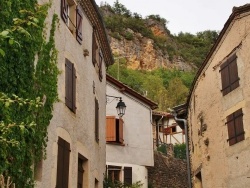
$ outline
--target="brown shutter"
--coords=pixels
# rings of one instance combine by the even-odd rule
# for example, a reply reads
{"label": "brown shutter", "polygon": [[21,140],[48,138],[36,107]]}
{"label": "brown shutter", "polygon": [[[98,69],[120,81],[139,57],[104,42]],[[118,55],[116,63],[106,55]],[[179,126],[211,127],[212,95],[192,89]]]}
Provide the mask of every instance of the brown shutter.
{"label": "brown shutter", "polygon": [[236,143],[235,132],[234,124],[234,120],[233,113],[231,116],[230,114],[227,118],[228,135],[229,144],[230,146]]}
{"label": "brown shutter", "polygon": [[107,116],[106,119],[106,140],[107,142],[112,141],[116,141],[116,120],[115,116]]}
{"label": "brown shutter", "polygon": [[239,85],[238,69],[237,66],[237,58],[235,55],[234,59],[232,59],[229,65],[230,82],[231,84],[231,91],[238,87]]}
{"label": "brown shutter", "polygon": [[123,119],[120,118],[119,121],[119,142],[122,143],[123,143],[124,139],[123,138],[123,126],[124,122],[123,124]]}
{"label": "brown shutter", "polygon": [[96,98],[95,101],[95,136],[97,143],[99,140],[99,104]]}
{"label": "brown shutter", "polygon": [[124,167],[124,184],[127,185],[132,185],[132,167]]}
{"label": "brown shutter", "polygon": [[72,110],[73,108],[73,65],[67,58],[65,61],[65,100],[66,106]]}
{"label": "brown shutter", "polygon": [[96,39],[95,34],[95,29],[93,29],[92,38],[92,60],[94,67],[97,62],[97,50],[98,48]]}
{"label": "brown shutter", "polygon": [[243,116],[242,109],[237,110],[234,114],[235,118],[235,127],[236,141],[239,142],[245,139],[244,136],[243,118]]}
{"label": "brown shutter", "polygon": [[81,45],[82,43],[82,12],[79,6],[77,6],[76,13],[76,39]]}
{"label": "brown shutter", "polygon": [[58,149],[57,166],[57,179],[56,188],[68,188],[69,170],[69,166],[70,148],[70,144],[61,138],[59,136],[58,141]]}
{"label": "brown shutter", "polygon": [[229,70],[227,65],[226,67],[222,68],[221,71],[222,87],[222,91],[223,95],[225,95],[229,93],[230,91],[230,83]]}
{"label": "brown shutter", "polygon": [[76,70],[74,66],[74,64],[72,64],[73,70],[73,72],[72,77],[73,75],[72,80],[72,110],[75,114],[76,112],[76,78],[77,78],[76,74]]}
{"label": "brown shutter", "polygon": [[99,79],[101,82],[103,77],[102,72],[102,63],[103,59],[102,54],[100,49],[99,54]]}
{"label": "brown shutter", "polygon": [[83,186],[83,175],[84,171],[83,166],[83,160],[80,158],[78,158],[78,180],[77,178],[78,183],[77,188],[82,188]]}
{"label": "brown shutter", "polygon": [[61,17],[64,22],[67,23],[68,17],[68,7],[67,0],[61,0]]}

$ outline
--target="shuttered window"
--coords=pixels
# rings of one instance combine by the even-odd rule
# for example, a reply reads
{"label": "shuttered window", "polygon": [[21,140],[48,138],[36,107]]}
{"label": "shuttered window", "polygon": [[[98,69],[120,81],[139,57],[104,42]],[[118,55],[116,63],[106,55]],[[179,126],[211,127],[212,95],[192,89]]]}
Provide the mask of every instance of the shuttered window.
{"label": "shuttered window", "polygon": [[83,159],[79,158],[78,159],[78,180],[77,178],[78,186],[76,187],[81,188],[83,188],[83,176],[84,172],[83,165]]}
{"label": "shuttered window", "polygon": [[107,116],[106,119],[106,141],[109,142],[120,143],[122,144],[124,140],[123,137],[123,125],[124,123],[122,119],[116,119],[115,116]]}
{"label": "shuttered window", "polygon": [[68,22],[68,11],[69,7],[67,1],[68,0],[61,0],[61,17],[63,21],[67,24]]}
{"label": "shuttered window", "polygon": [[127,187],[128,186],[132,185],[132,167],[124,167],[124,183]]}
{"label": "shuttered window", "polygon": [[244,135],[243,120],[243,116],[242,109],[240,109],[238,110],[232,114],[228,116],[227,117],[227,122],[226,122],[228,129],[228,141],[230,146],[235,144],[245,139]]}
{"label": "shuttered window", "polygon": [[98,51],[98,47],[96,38],[95,33],[95,29],[93,29],[92,38],[92,60],[94,67],[97,63],[97,59]]}
{"label": "shuttered window", "polygon": [[102,69],[103,58],[101,50],[99,52],[99,79],[101,82],[103,78]]}
{"label": "shuttered window", "polygon": [[225,63],[222,64],[220,68],[222,83],[222,90],[221,90],[224,96],[230,92],[238,87],[239,87],[239,80],[238,73],[237,62],[237,58],[236,53],[229,58],[228,59]]}
{"label": "shuttered window", "polygon": [[65,61],[65,101],[66,105],[69,109],[75,113],[76,111],[76,71],[74,67],[74,64],[72,63],[67,59]]}
{"label": "shuttered window", "polygon": [[99,142],[99,104],[97,99],[95,99],[95,136],[96,142]]}
{"label": "shuttered window", "polygon": [[108,179],[112,182],[114,183],[121,180],[120,179],[121,166],[118,166],[108,165]]}
{"label": "shuttered window", "polygon": [[82,44],[82,16],[83,18],[82,12],[79,6],[77,6],[76,13],[76,40],[80,43],[78,44]]}
{"label": "shuttered window", "polygon": [[58,140],[58,149],[57,166],[57,173],[56,188],[68,188],[69,172],[70,151],[70,144],[66,141],[59,137]]}

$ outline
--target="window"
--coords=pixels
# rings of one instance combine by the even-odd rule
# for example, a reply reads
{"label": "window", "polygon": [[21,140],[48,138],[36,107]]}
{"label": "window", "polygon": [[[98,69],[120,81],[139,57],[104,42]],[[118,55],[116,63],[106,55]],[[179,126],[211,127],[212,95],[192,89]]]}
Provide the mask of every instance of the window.
{"label": "window", "polygon": [[229,58],[228,59],[225,63],[222,64],[220,68],[222,83],[222,90],[223,96],[224,96],[230,92],[235,89],[239,86],[239,81],[237,65],[237,58],[236,53]]}
{"label": "window", "polygon": [[115,116],[107,116],[106,119],[106,141],[112,143],[118,143],[122,144],[124,140],[123,139],[123,125],[124,123],[122,119],[116,119]]}
{"label": "window", "polygon": [[70,151],[70,144],[66,141],[59,137],[58,140],[58,149],[57,166],[57,175],[56,184],[56,188],[68,188],[69,172]]}
{"label": "window", "polygon": [[69,109],[75,113],[76,111],[76,71],[74,67],[74,64],[72,63],[67,59],[66,58],[65,65],[65,101],[66,105]]}
{"label": "window", "polygon": [[132,167],[124,167],[124,183],[127,187],[128,186],[132,185]]}
{"label": "window", "polygon": [[99,50],[99,67],[98,65],[99,71],[99,79],[101,82],[103,77],[102,72],[102,64],[103,58],[101,50]]}
{"label": "window", "polygon": [[95,99],[95,136],[96,142],[99,142],[99,104],[97,99]]}
{"label": "window", "polygon": [[72,34],[76,34],[76,40],[80,43],[78,44],[82,44],[82,19],[83,15],[80,6],[76,6],[76,4],[74,0],[61,0],[61,17],[64,22],[67,26],[71,32]]}
{"label": "window", "polygon": [[228,129],[228,141],[230,146],[235,144],[245,139],[244,135],[243,120],[243,116],[242,109],[240,109],[238,110],[232,114],[228,116],[227,117],[227,122],[226,122]]}
{"label": "window", "polygon": [[108,165],[108,179],[114,183],[118,181],[120,181],[121,168],[120,166],[116,166]]}
{"label": "window", "polygon": [[86,170],[87,160],[85,157],[80,154],[78,154],[78,169],[77,184],[77,188],[82,188],[86,186],[86,181],[87,179],[85,171]]}
{"label": "window", "polygon": [[95,29],[93,29],[92,38],[92,60],[94,67],[97,63],[98,47],[95,34]]}

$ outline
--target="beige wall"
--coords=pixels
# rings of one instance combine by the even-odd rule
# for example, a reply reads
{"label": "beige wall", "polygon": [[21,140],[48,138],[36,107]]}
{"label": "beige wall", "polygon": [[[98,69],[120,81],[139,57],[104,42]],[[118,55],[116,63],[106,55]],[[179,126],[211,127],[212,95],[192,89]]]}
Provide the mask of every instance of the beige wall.
{"label": "beige wall", "polygon": [[[250,129],[249,125],[250,117],[250,93],[250,55],[249,51],[250,47],[250,16],[246,14],[237,17],[231,24],[211,58],[198,79],[191,95],[191,99],[189,105],[188,118],[190,142],[192,170],[193,174],[198,173],[200,166],[201,170],[203,188],[209,188],[213,187],[220,188],[238,188],[249,187],[250,183],[250,170],[249,166],[250,146]],[[240,86],[225,96],[221,94],[221,84],[220,65],[231,52],[236,52],[237,56],[238,74],[240,78]],[[243,111],[243,120],[245,135],[245,140],[231,146],[227,143],[228,135],[226,121],[226,117],[230,114],[239,109],[240,107]],[[207,129],[202,135],[198,135],[201,124],[201,119],[203,119],[203,124],[207,124]],[[198,179],[193,177],[194,187],[200,187]],[[205,146],[204,140],[209,139],[209,145]]]}
{"label": "beige wall", "polygon": [[[102,70],[104,78],[102,82],[99,81],[98,75],[92,63],[92,26],[84,13],[83,18],[83,40],[82,45],[79,44],[60,17],[60,0],[56,1],[53,1],[47,20],[47,27],[50,28],[52,18],[53,14],[57,14],[59,19],[58,27],[56,28],[55,39],[56,48],[58,51],[58,67],[61,73],[58,77],[58,85],[59,101],[54,106],[53,117],[48,128],[48,133],[47,154],[46,158],[42,163],[42,167],[40,170],[40,176],[37,180],[37,187],[56,187],[57,155],[57,141],[59,136],[69,142],[71,147],[70,158],[69,183],[69,187],[77,187],[78,153],[79,153],[88,159],[87,165],[85,173],[87,177],[84,179],[86,187],[92,188],[95,187],[95,178],[100,182],[98,187],[102,187],[103,178],[105,170],[105,148],[105,125],[106,101],[105,95],[106,91],[105,65],[103,65]],[[65,58],[69,59],[74,65],[76,69],[77,80],[76,81],[76,114],[72,113],[65,105]],[[95,98],[97,98],[99,105],[99,144],[95,140]],[[90,53],[89,56],[83,57],[83,49],[87,49]],[[93,93],[93,81],[95,84],[95,93]]]}

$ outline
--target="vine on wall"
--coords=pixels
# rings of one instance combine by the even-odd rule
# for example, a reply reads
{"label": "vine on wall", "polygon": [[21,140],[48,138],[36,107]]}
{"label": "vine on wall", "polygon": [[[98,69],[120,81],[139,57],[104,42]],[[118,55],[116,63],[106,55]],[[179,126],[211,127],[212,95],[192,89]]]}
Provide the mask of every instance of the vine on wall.
{"label": "vine on wall", "polygon": [[0,5],[1,9],[0,14],[0,31],[10,31],[7,37],[0,41],[1,54],[0,55],[0,148],[0,173],[6,177],[10,176],[17,187],[21,187],[25,188],[34,187],[34,164],[44,157],[47,139],[47,128],[52,117],[53,104],[57,101],[57,77],[59,73],[57,66],[57,53],[55,46],[54,35],[58,18],[56,14],[53,17],[49,40],[47,42],[44,36],[45,26],[45,20],[50,4],[42,5],[37,5],[37,0],[1,0]]}

